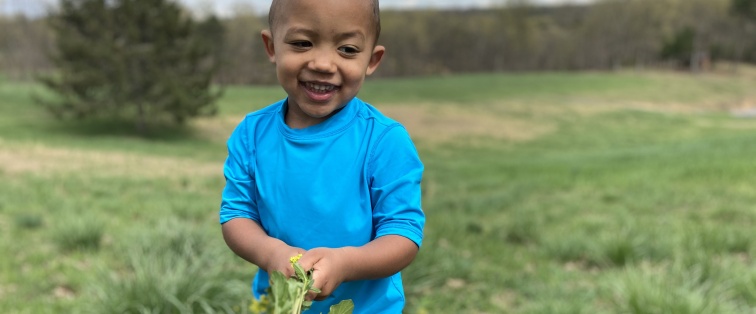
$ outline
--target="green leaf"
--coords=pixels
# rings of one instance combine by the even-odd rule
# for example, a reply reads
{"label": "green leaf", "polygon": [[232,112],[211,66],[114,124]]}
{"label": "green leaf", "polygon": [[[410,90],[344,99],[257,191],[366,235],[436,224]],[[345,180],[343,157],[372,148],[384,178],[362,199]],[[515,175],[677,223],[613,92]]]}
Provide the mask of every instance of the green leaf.
{"label": "green leaf", "polygon": [[[319,294],[321,290],[313,287],[314,282],[311,277],[311,272],[307,272],[297,263],[292,264],[295,271],[295,277],[286,278],[281,272],[273,272],[270,277],[271,281],[271,287],[267,290],[272,304],[272,313],[278,313],[282,314],[289,313],[299,313],[310,308],[313,301],[305,301],[306,294],[311,291]],[[350,300],[345,300],[336,305],[331,306],[329,313],[342,314],[351,314],[354,309],[354,303]]]}
{"label": "green leaf", "polygon": [[291,299],[296,299],[300,293],[303,289],[303,287],[301,283],[294,281],[287,281],[287,283],[286,287],[288,291],[287,292]]}
{"label": "green leaf", "polygon": [[298,262],[294,262],[296,263],[292,263],[292,265],[294,268],[296,276],[299,280],[304,282],[307,281],[308,277],[306,272]]}
{"label": "green leaf", "polygon": [[339,303],[330,307],[329,312],[329,314],[352,314],[354,309],[354,304],[352,300],[344,300]]}
{"label": "green leaf", "polygon": [[273,272],[270,277],[271,281],[271,284],[269,288],[268,294],[270,297],[273,304],[278,304],[280,299],[285,298],[287,288],[286,281],[286,277],[280,272]]}
{"label": "green leaf", "polygon": [[313,301],[304,301],[303,304],[303,310],[308,309],[312,306]]}
{"label": "green leaf", "polygon": [[280,272],[273,272],[270,277],[271,279],[271,285],[268,291],[269,296],[271,299],[273,309],[273,313],[290,313],[292,312],[300,290],[303,288],[303,284],[293,278],[287,278]]}

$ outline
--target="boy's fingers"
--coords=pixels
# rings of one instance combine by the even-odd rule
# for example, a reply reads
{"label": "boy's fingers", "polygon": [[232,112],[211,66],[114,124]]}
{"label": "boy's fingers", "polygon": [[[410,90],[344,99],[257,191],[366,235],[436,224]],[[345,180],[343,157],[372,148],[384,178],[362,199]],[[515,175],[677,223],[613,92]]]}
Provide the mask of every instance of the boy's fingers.
{"label": "boy's fingers", "polygon": [[306,251],[303,255],[299,260],[298,262],[302,267],[305,270],[311,270],[320,258],[319,256],[315,256],[314,254],[311,254],[311,251]]}
{"label": "boy's fingers", "polygon": [[321,292],[322,293],[309,292],[307,297],[311,300],[317,300],[319,301],[325,299],[325,297],[322,292],[323,288],[324,288],[324,278],[322,278],[321,274],[322,272],[315,270],[313,270],[312,274],[313,284],[313,288],[315,288],[322,291]]}
{"label": "boy's fingers", "polygon": [[312,291],[308,292],[305,298],[305,299],[309,301],[316,300],[317,300],[317,293],[316,293]]}
{"label": "boy's fingers", "polygon": [[[316,266],[324,257],[324,254],[328,251],[318,249],[314,249],[304,253],[298,262],[303,269],[307,271],[312,271],[313,288],[320,290],[323,290],[327,280],[326,275],[323,270],[318,270]],[[320,293],[310,291],[306,296],[306,300],[324,300],[330,293],[330,291],[323,291]]]}
{"label": "boy's fingers", "polygon": [[286,278],[290,277],[294,275],[294,271],[293,268],[290,267],[286,269],[282,272]]}

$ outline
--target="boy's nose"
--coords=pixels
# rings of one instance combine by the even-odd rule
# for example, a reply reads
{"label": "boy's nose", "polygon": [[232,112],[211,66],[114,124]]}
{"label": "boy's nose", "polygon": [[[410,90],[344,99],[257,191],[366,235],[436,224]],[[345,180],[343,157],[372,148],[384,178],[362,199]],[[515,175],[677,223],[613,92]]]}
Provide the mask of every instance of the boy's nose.
{"label": "boy's nose", "polygon": [[321,53],[316,53],[312,59],[308,64],[309,69],[317,72],[332,73],[335,71],[335,65],[332,58],[331,54],[324,52]]}

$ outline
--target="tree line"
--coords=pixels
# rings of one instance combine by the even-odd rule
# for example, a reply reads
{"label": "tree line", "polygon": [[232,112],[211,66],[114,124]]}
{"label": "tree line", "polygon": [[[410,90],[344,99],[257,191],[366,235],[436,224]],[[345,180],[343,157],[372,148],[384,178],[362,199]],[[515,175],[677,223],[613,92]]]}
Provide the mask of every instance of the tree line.
{"label": "tree line", "polygon": [[[450,73],[572,70],[609,70],[617,68],[671,66],[697,71],[704,71],[718,61],[756,62],[756,17],[755,0],[607,0],[588,5],[536,6],[524,1],[516,1],[505,7],[482,10],[449,11],[439,10],[405,11],[383,10],[381,42],[389,51],[375,76],[388,77],[446,74]],[[215,41],[215,53],[222,64],[212,80],[220,84],[266,84],[275,82],[274,72],[266,57],[260,38],[260,31],[267,26],[267,18],[250,8],[238,7],[234,16],[218,19],[220,27],[205,29],[205,35]],[[0,75],[12,79],[30,79],[53,70],[50,58],[56,48],[50,17],[32,19],[24,16],[0,17]]]}

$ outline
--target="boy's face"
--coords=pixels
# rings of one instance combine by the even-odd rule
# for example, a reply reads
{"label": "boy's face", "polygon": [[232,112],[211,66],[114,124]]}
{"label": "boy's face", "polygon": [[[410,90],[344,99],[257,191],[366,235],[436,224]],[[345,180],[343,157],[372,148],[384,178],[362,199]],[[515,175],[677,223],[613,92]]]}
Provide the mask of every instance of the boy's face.
{"label": "boy's face", "polygon": [[325,120],[357,95],[366,76],[372,74],[379,64],[385,50],[383,46],[374,46],[375,37],[372,8],[368,0],[287,0],[277,15],[274,29],[262,31],[262,36],[270,61],[275,63],[278,80],[288,95],[288,110],[286,114],[286,123],[292,128],[303,128],[317,124]]}

